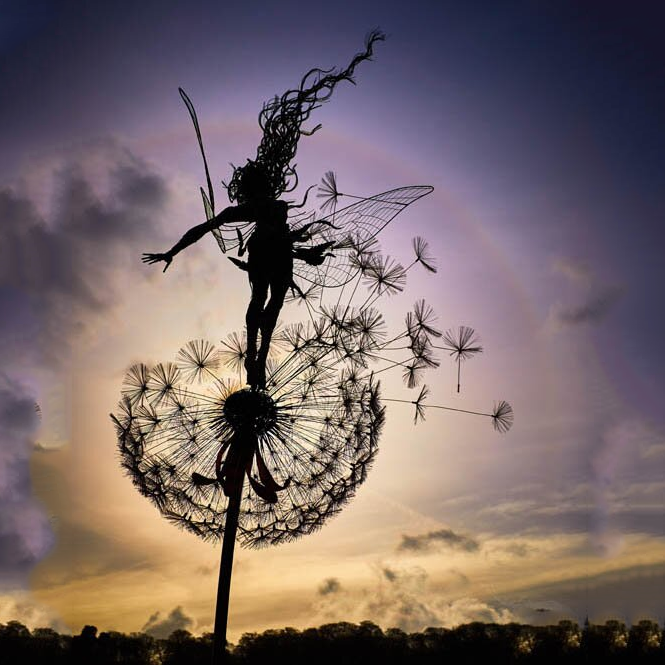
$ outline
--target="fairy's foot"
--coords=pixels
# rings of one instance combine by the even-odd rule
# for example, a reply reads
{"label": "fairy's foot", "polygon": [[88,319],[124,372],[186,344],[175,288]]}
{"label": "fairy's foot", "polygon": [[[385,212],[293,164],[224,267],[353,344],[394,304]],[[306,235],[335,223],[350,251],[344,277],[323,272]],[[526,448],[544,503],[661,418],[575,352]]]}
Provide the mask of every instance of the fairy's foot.
{"label": "fairy's foot", "polygon": [[266,382],[265,371],[265,365],[258,363],[254,370],[254,387],[261,389],[265,389]]}
{"label": "fairy's foot", "polygon": [[261,367],[257,364],[251,366],[251,368],[247,370],[247,383],[254,389],[262,390],[265,389],[266,380],[265,377],[265,368]]}

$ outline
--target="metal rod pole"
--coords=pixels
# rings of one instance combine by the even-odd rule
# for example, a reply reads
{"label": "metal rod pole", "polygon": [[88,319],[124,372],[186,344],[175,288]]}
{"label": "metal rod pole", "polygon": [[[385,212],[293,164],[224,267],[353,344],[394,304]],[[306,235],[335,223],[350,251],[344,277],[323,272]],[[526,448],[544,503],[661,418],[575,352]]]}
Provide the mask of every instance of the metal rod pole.
{"label": "metal rod pole", "polygon": [[244,481],[244,474],[242,474],[241,480],[235,493],[229,499],[225,522],[220,567],[217,594],[214,630],[212,665],[222,665],[227,662],[226,639],[231,579],[236,535]]}

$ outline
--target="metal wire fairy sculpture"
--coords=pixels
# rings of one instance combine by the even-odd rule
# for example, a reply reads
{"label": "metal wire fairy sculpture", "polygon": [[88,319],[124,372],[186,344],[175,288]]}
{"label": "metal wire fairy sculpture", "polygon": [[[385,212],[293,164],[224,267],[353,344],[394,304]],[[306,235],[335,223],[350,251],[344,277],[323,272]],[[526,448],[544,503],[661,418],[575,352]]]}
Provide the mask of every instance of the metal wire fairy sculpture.
{"label": "metal wire fairy sculpture", "polygon": [[[322,125],[309,130],[302,128],[313,110],[330,98],[336,85],[342,81],[352,82],[355,69],[360,62],[371,58],[375,42],[385,39],[383,33],[374,30],[367,38],[364,52],[358,53],[343,71],[312,69],[301,80],[300,86],[265,104],[259,116],[259,124],[264,132],[255,160],[248,160],[246,165],[234,168],[233,175],[226,187],[230,202],[237,203],[214,215],[214,197],[196,114],[193,105],[183,90],[179,90],[193,119],[204,160],[208,185],[208,196],[202,191],[208,220],[192,228],[166,253],[144,253],[143,261],[149,263],[165,262],[165,271],[176,254],[197,241],[209,232],[214,234],[223,252],[236,246],[241,257],[247,249],[247,261],[232,259],[237,266],[247,271],[251,287],[251,299],[246,313],[247,351],[245,362],[248,384],[260,388],[265,385],[265,366],[272,334],[289,288],[300,288],[294,281],[294,259],[312,267],[321,266],[327,257],[336,258],[346,239],[342,236],[315,244],[310,241],[326,227],[344,230],[324,220],[313,221],[309,224],[290,225],[288,219],[289,209],[297,207],[279,199],[284,193],[293,191],[298,183],[294,160],[300,136],[314,134]],[[262,342],[257,350],[259,331]],[[421,196],[432,188],[423,188]]]}
{"label": "metal wire fairy sculpture", "polygon": [[[162,254],[143,254],[145,263],[165,262],[165,271],[176,254],[211,231],[223,252],[237,248],[239,258],[229,258],[248,273],[252,293],[246,316],[246,335],[233,333],[217,348],[205,340],[194,340],[181,349],[174,363],[136,364],[126,374],[117,414],[113,414],[122,464],[138,489],[170,520],[207,540],[223,539],[214,633],[213,664],[224,661],[232,564],[236,536],[244,546],[258,547],[290,541],[318,529],[355,494],[375,456],[385,416],[378,375],[393,369],[401,370],[407,388],[420,386],[424,371],[439,366],[435,351],[447,350],[458,363],[458,391],[460,362],[482,350],[471,328],[439,332],[432,308],[420,299],[407,314],[401,332],[389,335],[379,301],[403,290],[408,272],[417,266],[437,272],[424,239],[413,239],[414,260],[406,268],[380,252],[376,236],[399,212],[433,190],[428,186],[403,187],[370,197],[352,197],[339,191],[334,173],[325,174],[320,190],[322,216],[291,211],[304,207],[278,199],[298,184],[293,160],[300,135],[312,134],[301,127],[313,110],[330,97],[338,81],[351,81],[356,65],[371,57],[374,44],[385,37],[375,30],[345,70],[310,70],[297,88],[265,104],[258,118],[264,134],[255,159],[235,169],[226,190],[233,205],[215,215],[214,196],[196,113],[187,95],[180,90],[194,124],[204,162],[208,191],[201,190],[207,221],[189,230],[171,250]],[[309,321],[274,330],[289,289],[306,307]],[[497,432],[507,432],[513,421],[512,407],[500,401],[491,413],[467,412],[490,417]],[[399,400],[415,406],[415,422],[424,417],[427,405],[428,388],[423,385],[417,399]],[[350,205],[337,209],[341,196],[357,199]]]}

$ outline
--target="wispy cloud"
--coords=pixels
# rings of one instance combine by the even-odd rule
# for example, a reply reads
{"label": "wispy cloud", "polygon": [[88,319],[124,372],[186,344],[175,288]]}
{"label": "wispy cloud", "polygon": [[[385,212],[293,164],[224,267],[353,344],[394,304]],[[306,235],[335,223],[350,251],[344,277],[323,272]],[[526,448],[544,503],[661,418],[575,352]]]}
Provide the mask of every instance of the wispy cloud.
{"label": "wispy cloud", "polygon": [[49,608],[39,603],[31,596],[25,592],[20,592],[5,596],[0,596],[0,623],[5,623],[12,620],[20,622],[31,629],[42,627],[49,627],[62,632],[68,632],[68,628],[56,614]]}
{"label": "wispy cloud", "polygon": [[571,306],[566,306],[559,304],[554,307],[554,314],[561,323],[569,325],[577,325],[587,323],[598,323],[604,319],[620,299],[623,294],[623,290],[615,286],[608,286],[597,289],[588,294],[583,303]]}
{"label": "wispy cloud", "polygon": [[[505,622],[517,619],[516,615],[508,608],[472,597],[442,598],[440,590],[435,592],[429,587],[429,575],[420,567],[404,569],[393,566],[381,565],[376,568],[376,585],[358,590],[345,589],[320,599],[314,609],[315,622],[323,622],[344,620],[355,621],[370,620],[385,628],[397,627],[408,632],[422,630],[430,626],[453,626],[472,621]],[[455,571],[451,571],[457,587],[468,585],[468,579]]]}
{"label": "wispy cloud", "polygon": [[33,567],[49,550],[53,542],[53,537],[49,522],[42,508],[32,496],[29,461],[38,422],[34,399],[21,385],[0,374],[0,586],[11,589],[25,587],[28,575]]}
{"label": "wispy cloud", "polygon": [[331,594],[338,593],[342,588],[340,583],[337,578],[328,578],[318,587],[318,594],[322,596],[326,596]]}
{"label": "wispy cloud", "polygon": [[84,158],[65,158],[50,173],[55,195],[46,213],[42,198],[26,186],[0,186],[0,219],[2,223],[2,242],[0,246],[0,365],[4,374],[0,378],[0,582],[6,586],[23,586],[31,569],[50,549],[53,539],[48,518],[32,495],[29,462],[31,453],[43,454],[44,444],[35,445],[37,419],[34,402],[42,400],[39,392],[52,392],[50,384],[64,386],[71,349],[79,344],[95,317],[110,310],[123,283],[127,284],[122,272],[130,260],[137,262],[137,240],[154,234],[168,197],[166,182],[141,161],[112,143],[92,148]]}
{"label": "wispy cloud", "polygon": [[515,556],[521,558],[527,557],[534,549],[524,543],[516,542],[514,543],[510,543],[504,546],[503,550],[507,553]]}
{"label": "wispy cloud", "polygon": [[592,280],[592,272],[589,263],[585,261],[568,257],[558,257],[553,261],[552,266],[555,271],[564,275],[572,281],[587,284]]}
{"label": "wispy cloud", "polygon": [[586,615],[593,621],[604,621],[609,615],[631,622],[647,617],[657,619],[660,615],[660,601],[662,594],[654,593],[654,590],[665,588],[665,565],[661,562],[656,564],[622,567],[596,574],[585,573],[540,586],[535,586],[525,592],[528,597],[534,599],[530,604],[535,607],[543,606],[550,607],[542,598],[556,598],[561,608],[567,608],[566,615],[575,617],[580,623]]}
{"label": "wispy cloud", "polygon": [[550,318],[562,325],[571,326],[600,323],[612,311],[623,295],[624,289],[617,285],[601,283],[587,262],[566,257],[561,257],[554,260],[552,266],[554,271],[565,276],[576,291],[576,303],[572,304],[558,302],[551,306]]}
{"label": "wispy cloud", "polygon": [[0,247],[0,359],[15,366],[36,363],[61,366],[62,356],[86,328],[90,314],[98,314],[111,306],[116,295],[116,277],[126,263],[129,253],[137,260],[137,240],[154,235],[168,195],[166,182],[145,164],[125,151],[107,150],[96,156],[104,162],[107,193],[102,194],[89,178],[85,162],[70,164],[53,174],[58,197],[46,215],[41,214],[30,193],[9,187],[0,188],[0,217],[3,229],[3,241]]}
{"label": "wispy cloud", "polygon": [[177,606],[164,616],[159,611],[150,616],[148,620],[141,630],[144,632],[157,638],[167,638],[176,630],[188,630],[194,628],[195,620],[184,613],[182,606]]}
{"label": "wispy cloud", "polygon": [[429,551],[436,547],[446,547],[457,550],[469,552],[477,552],[480,548],[480,543],[476,540],[466,535],[456,533],[449,529],[441,529],[423,534],[413,536],[404,534],[397,548],[398,551],[406,551],[414,553]]}

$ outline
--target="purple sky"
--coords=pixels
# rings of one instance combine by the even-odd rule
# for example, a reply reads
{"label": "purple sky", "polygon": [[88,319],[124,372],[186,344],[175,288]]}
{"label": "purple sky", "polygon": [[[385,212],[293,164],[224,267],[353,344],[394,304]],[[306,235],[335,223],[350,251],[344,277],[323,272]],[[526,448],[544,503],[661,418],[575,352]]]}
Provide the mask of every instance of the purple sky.
{"label": "purple sky", "polygon": [[[346,65],[369,29],[379,25],[389,37],[357,71],[357,86],[341,86],[312,120],[324,129],[300,143],[297,161],[302,185],[314,184],[328,168],[337,170],[341,188],[362,194],[409,184],[432,184],[436,191],[386,232],[385,247],[397,253],[416,232],[427,236],[439,261],[439,275],[416,285],[412,297],[428,296],[446,327],[465,322],[478,328],[488,353],[467,373],[468,400],[509,399],[517,411],[517,427],[505,438],[491,440],[459,421],[443,434],[433,414],[421,432],[424,448],[400,453],[401,423],[390,430],[367,489],[331,529],[338,537],[372,521],[371,497],[383,497],[376,550],[347,543],[311,573],[310,588],[270,586],[276,600],[296,590],[292,624],[309,617],[403,622],[399,604],[424,599],[423,624],[475,618],[524,618],[536,601],[564,615],[665,614],[664,435],[665,316],[661,306],[665,269],[662,259],[665,159],[662,10],[655,4],[549,2],[473,3],[375,3],[278,3],[249,11],[246,3],[192,2],[3,2],[0,32],[0,213],[4,239],[0,247],[0,321],[3,467],[15,469],[11,478],[0,469],[0,497],[31,516],[21,523],[0,508],[0,581],[6,581],[5,612],[79,629],[78,621],[99,623],[123,607],[119,598],[102,596],[107,606],[83,618],[68,606],[81,594],[120,584],[135,588],[130,573],[148,559],[149,541],[102,544],[98,520],[110,518],[116,535],[127,528],[73,478],[69,456],[109,486],[107,498],[122,491],[129,515],[141,501],[118,470],[108,420],[124,368],[146,354],[173,354],[175,346],[204,333],[217,340],[241,325],[246,286],[209,243],[182,256],[165,276],[138,263],[140,252],[165,249],[202,216],[196,187],[204,181],[191,125],[176,90],[183,86],[197,106],[215,184],[230,177],[230,166],[254,155],[260,135],[255,121],[262,102],[294,86],[309,68]],[[140,629],[156,611],[192,629],[205,628],[207,608],[172,586],[152,605],[140,605],[122,630]],[[332,551],[325,530],[308,545],[250,556],[244,579],[241,556],[237,589],[247,589],[263,555],[275,566],[300,565]],[[280,615],[239,592],[237,632],[280,624]],[[33,436],[24,403],[32,397],[43,405],[43,445],[60,450],[33,453],[20,442]],[[460,551],[439,535],[447,529],[480,544],[475,550]],[[444,369],[434,384],[440,402],[453,396]],[[419,552],[399,550],[400,534],[422,539]],[[178,534],[183,551],[206,557],[205,548]],[[89,429],[96,438],[102,467],[80,433]],[[86,571],[91,587],[78,591],[70,580]],[[159,556],[150,564],[151,575],[169,568]],[[391,524],[387,496],[403,511]],[[361,603],[378,588],[384,605]],[[237,284],[242,295],[225,295],[219,285]],[[157,349],[149,346],[160,324],[165,331]],[[190,317],[167,318],[188,306]],[[366,616],[352,616],[350,608],[365,607]],[[392,423],[409,416],[395,409]],[[41,560],[28,584],[25,573]]]}

